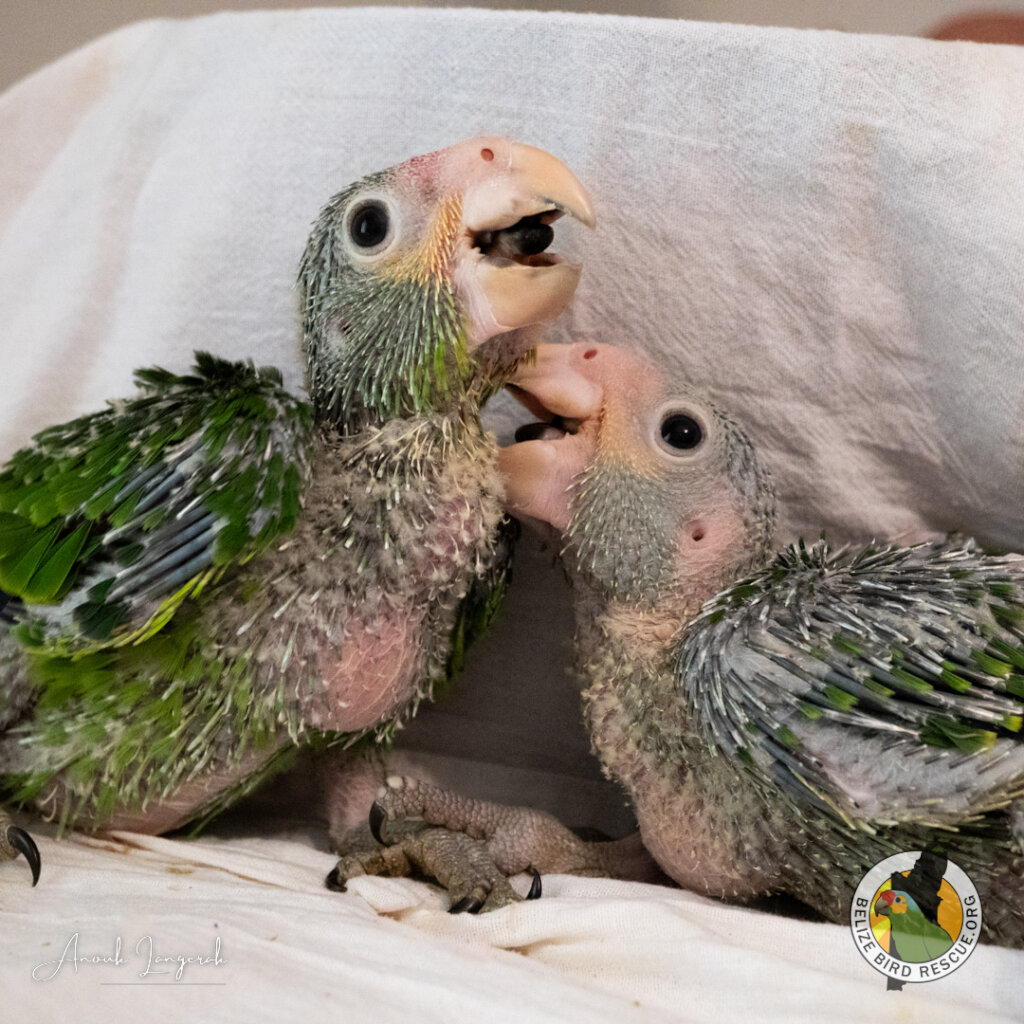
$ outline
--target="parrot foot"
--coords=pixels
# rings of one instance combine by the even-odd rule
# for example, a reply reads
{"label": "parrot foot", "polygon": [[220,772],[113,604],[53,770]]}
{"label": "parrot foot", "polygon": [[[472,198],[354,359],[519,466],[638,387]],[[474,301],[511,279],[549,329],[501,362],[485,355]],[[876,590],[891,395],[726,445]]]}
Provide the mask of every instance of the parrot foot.
{"label": "parrot foot", "polygon": [[636,834],[621,840],[592,842],[584,841],[550,814],[530,808],[511,806],[474,799],[407,777],[391,776],[379,791],[370,812],[370,828],[378,842],[385,842],[385,828],[414,821],[460,834],[481,843],[496,867],[506,876],[530,870],[535,876],[536,898],[539,894],[539,873],[599,876],[662,883],[667,880]]}
{"label": "parrot foot", "polygon": [[[493,910],[522,899],[488,854],[485,844],[462,833],[440,828],[416,826],[410,830],[410,823],[402,823],[398,829],[407,833],[397,841],[391,841],[371,851],[349,853],[339,858],[338,863],[325,879],[325,886],[334,891],[345,891],[347,879],[366,874],[387,877],[417,877],[433,879],[447,891],[451,900],[450,913],[475,913]],[[535,880],[528,899],[540,896],[539,875],[535,875]]]}
{"label": "parrot foot", "polygon": [[325,886],[332,891],[343,892],[347,890],[346,883],[349,879],[363,875],[369,875],[381,877],[408,877],[413,874],[414,868],[403,850],[402,843],[387,847],[377,847],[361,849],[352,849],[340,856],[336,865],[325,879]]}
{"label": "parrot foot", "polygon": [[28,863],[32,876],[32,886],[36,885],[40,876],[41,864],[41,858],[36,844],[28,832],[18,826],[12,824],[8,814],[0,807],[0,860],[14,860],[20,853]]}

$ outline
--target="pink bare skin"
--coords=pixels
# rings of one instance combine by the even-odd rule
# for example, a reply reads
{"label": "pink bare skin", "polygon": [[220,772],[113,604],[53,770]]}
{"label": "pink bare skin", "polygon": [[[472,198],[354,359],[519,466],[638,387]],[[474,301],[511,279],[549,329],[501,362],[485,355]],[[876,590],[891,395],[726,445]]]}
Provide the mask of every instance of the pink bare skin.
{"label": "pink bare skin", "polygon": [[[260,769],[274,752],[259,751],[243,756],[233,768],[203,774],[180,787],[167,797],[148,802],[140,808],[121,808],[104,818],[95,830],[101,833],[126,831],[149,835],[158,835],[181,828],[194,818],[197,812],[219,793],[242,782],[248,775]],[[61,784],[57,782],[38,801],[37,808],[47,818],[58,818],[67,796]]]}
{"label": "pink bare skin", "polygon": [[[219,605],[210,625],[225,638],[223,646],[255,644],[267,677],[284,676],[284,691],[304,721],[317,728],[351,734],[366,731],[413,706],[424,680],[441,674],[458,604],[468,587],[469,575],[451,578],[444,566],[477,565],[488,557],[491,536],[501,514],[497,496],[500,486],[493,459],[474,458],[468,468],[458,464],[440,468],[434,493],[453,495],[438,512],[431,493],[424,495],[422,510],[412,502],[399,512],[420,515],[419,545],[372,600],[378,615],[367,615],[368,594],[346,582],[356,578],[353,553],[341,543],[334,543],[324,524],[332,520],[339,490],[350,485],[344,461],[325,448],[320,457],[321,470],[308,491],[304,514],[289,542],[265,554],[247,570],[261,582],[262,609],[239,637],[239,623],[252,621],[254,601],[226,601]],[[193,819],[213,800],[264,766],[289,741],[285,738],[248,752],[232,764],[212,767],[166,795],[149,797],[141,807],[121,807],[91,823],[95,831],[132,830],[154,835],[176,829]],[[327,803],[330,837],[337,848],[350,832],[354,842],[368,842],[366,822],[374,793],[385,777],[382,766],[360,754],[337,753],[326,759]],[[59,818],[67,800],[74,800],[59,778],[37,804],[48,818]],[[301,609],[298,619],[275,615],[278,608],[291,605]],[[346,790],[357,777],[364,781],[352,792],[332,793],[333,785]],[[319,548],[322,557],[309,560],[300,552]]]}

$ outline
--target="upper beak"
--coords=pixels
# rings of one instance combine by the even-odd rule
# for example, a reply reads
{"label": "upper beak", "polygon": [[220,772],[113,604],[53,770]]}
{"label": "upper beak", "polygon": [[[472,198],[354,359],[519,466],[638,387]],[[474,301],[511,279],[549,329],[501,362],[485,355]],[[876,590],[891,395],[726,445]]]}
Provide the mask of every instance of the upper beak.
{"label": "upper beak", "polygon": [[467,142],[460,156],[470,162],[470,182],[463,192],[463,224],[470,237],[470,250],[455,271],[456,284],[465,299],[470,315],[470,345],[478,345],[498,334],[552,320],[569,305],[579,281],[580,267],[543,248],[516,248],[521,237],[535,241],[539,232],[550,238],[549,224],[565,214],[593,228],[596,221],[590,197],[580,182],[562,162],[544,150],[498,138],[480,138]]}
{"label": "upper beak", "polygon": [[511,380],[509,389],[520,402],[541,419],[549,420],[555,417],[574,420],[589,419],[599,414],[603,397],[603,389],[586,371],[589,360],[586,353],[595,351],[595,346],[578,343],[570,345],[544,344],[536,346],[533,358],[521,361]]}
{"label": "upper beak", "polygon": [[596,227],[596,219],[590,197],[582,185],[565,164],[540,148],[504,140],[479,139],[480,150],[489,149],[494,157],[486,163],[494,165],[490,173],[468,189],[463,199],[463,217],[466,227],[472,232],[494,231],[509,227],[524,217],[552,210],[567,214],[590,228]]}

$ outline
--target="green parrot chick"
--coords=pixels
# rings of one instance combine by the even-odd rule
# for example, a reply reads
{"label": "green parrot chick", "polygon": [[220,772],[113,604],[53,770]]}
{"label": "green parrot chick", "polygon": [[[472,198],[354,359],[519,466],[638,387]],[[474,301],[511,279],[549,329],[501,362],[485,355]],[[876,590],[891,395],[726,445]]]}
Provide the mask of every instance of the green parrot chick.
{"label": "green parrot chick", "polygon": [[980,891],[988,940],[1024,946],[1024,866],[1020,845],[1024,755],[1024,559],[985,557],[968,543],[830,550],[824,542],[772,552],[775,502],[770,478],[741,427],[710,399],[674,374],[613,346],[541,346],[537,360],[518,371],[512,388],[541,421],[522,429],[501,459],[510,511],[556,530],[576,590],[577,649],[586,718],[598,756],[633,798],[644,843],[664,870],[682,886],[736,901],[775,891],[789,892],[836,922],[845,918],[855,887],[869,867],[894,852],[936,847],[966,871]]}
{"label": "green parrot chick", "polygon": [[[193,372],[139,371],[140,395],[36,436],[0,473],[0,772],[9,795],[77,827],[162,832],[216,812],[283,765],[300,742],[385,738],[454,667],[461,647],[493,607],[503,576],[501,485],[493,442],[480,426],[479,409],[533,343],[533,328],[557,315],[572,298],[580,269],[548,252],[554,220],[565,212],[592,226],[590,199],[566,167],[542,150],[492,137],[473,139],[366,177],[328,202],[308,239],[299,277],[309,400],[287,394],[276,371],[198,354]],[[20,830],[0,829],[0,858],[26,846]]]}

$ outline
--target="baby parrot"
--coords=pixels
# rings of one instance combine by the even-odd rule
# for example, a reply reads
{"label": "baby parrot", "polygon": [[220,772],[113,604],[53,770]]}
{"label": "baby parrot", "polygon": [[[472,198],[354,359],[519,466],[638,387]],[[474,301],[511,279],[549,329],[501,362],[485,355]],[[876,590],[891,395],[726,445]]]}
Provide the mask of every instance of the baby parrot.
{"label": "baby parrot", "polygon": [[[213,815],[281,767],[300,743],[351,743],[365,735],[382,741],[457,665],[463,644],[493,609],[504,578],[501,493],[496,446],[480,425],[479,409],[533,344],[533,327],[557,316],[573,296],[580,269],[547,251],[553,223],[564,212],[591,226],[595,219],[585,190],[561,162],[539,149],[487,136],[419,157],[356,181],[326,203],[307,243],[299,274],[308,399],[285,392],[278,371],[198,353],[191,373],[140,370],[138,396],[40,434],[0,471],[0,776],[9,800],[38,808],[70,827],[161,832]],[[27,834],[1,815],[0,859],[24,853],[38,878],[38,854]]]}
{"label": "baby parrot", "polygon": [[[787,892],[836,922],[846,919],[855,888],[869,867],[895,852],[935,847],[967,872],[980,892],[987,940],[1024,946],[1024,741],[1024,559],[987,557],[964,544],[831,550],[824,542],[772,551],[776,504],[770,478],[741,427],[713,402],[671,372],[609,345],[541,346],[536,361],[519,369],[512,389],[541,422],[522,428],[501,457],[510,511],[557,530],[575,592],[578,659],[585,719],[607,773],[622,783],[633,801],[645,847],[674,881],[707,895],[741,901],[772,892]],[[535,812],[461,805],[409,780],[393,780],[377,800],[376,820],[415,815],[493,840],[500,829],[503,864],[545,871],[608,866],[600,844],[582,844],[553,821],[540,824]],[[523,838],[510,853],[508,836]]]}
{"label": "baby parrot", "polygon": [[786,891],[837,922],[846,918],[854,890],[868,868],[894,852],[935,846],[967,872],[980,891],[988,940],[1024,946],[1024,801],[1024,559],[987,557],[968,545],[949,543],[834,551],[823,542],[772,551],[775,505],[772,483],[746,434],[724,410],[672,374],[613,346],[548,346],[514,380],[521,399],[546,422],[502,454],[510,510],[554,526],[576,588],[579,660],[586,720],[605,769],[625,786],[635,805],[644,844],[669,875],[686,888],[738,901],[772,891]]}

